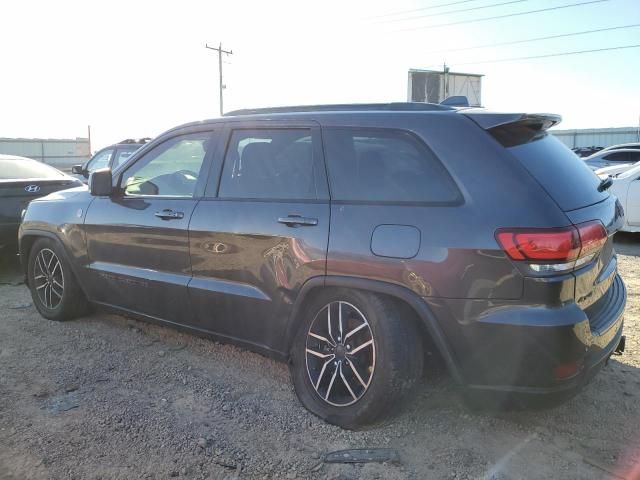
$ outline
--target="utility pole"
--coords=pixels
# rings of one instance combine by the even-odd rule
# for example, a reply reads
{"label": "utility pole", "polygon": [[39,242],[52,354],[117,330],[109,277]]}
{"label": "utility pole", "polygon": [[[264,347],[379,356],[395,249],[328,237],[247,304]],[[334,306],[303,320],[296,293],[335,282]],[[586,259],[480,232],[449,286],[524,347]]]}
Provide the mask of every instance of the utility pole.
{"label": "utility pole", "polygon": [[446,62],[443,64],[444,88],[444,99],[448,98],[449,96],[449,90],[448,79],[449,67],[447,67]]}
{"label": "utility pole", "polygon": [[232,50],[228,51],[222,49],[222,45],[220,42],[218,47],[211,47],[206,44],[204,46],[208,49],[214,50],[218,52],[219,77],[219,95],[220,115],[223,116],[223,90],[225,87],[223,83],[222,57],[222,53],[229,55],[233,54]]}

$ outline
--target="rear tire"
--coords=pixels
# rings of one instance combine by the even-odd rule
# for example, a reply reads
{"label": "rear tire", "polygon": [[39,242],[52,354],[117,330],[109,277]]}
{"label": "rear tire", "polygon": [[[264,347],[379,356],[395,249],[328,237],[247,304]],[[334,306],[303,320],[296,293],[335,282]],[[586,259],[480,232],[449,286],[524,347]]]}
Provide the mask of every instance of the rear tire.
{"label": "rear tire", "polygon": [[[301,402],[308,410],[330,423],[352,430],[371,423],[383,416],[395,413],[403,398],[422,375],[424,357],[420,333],[410,311],[394,300],[384,296],[358,290],[332,289],[321,293],[311,300],[302,313],[299,330],[292,347],[290,368],[295,391]],[[342,316],[342,330],[339,324]]]}
{"label": "rear tire", "polygon": [[33,245],[30,251],[27,270],[28,282],[34,304],[41,315],[48,319],[58,321],[71,320],[88,312],[88,302],[77,281],[62,249],[58,243],[48,238],[39,238]]}

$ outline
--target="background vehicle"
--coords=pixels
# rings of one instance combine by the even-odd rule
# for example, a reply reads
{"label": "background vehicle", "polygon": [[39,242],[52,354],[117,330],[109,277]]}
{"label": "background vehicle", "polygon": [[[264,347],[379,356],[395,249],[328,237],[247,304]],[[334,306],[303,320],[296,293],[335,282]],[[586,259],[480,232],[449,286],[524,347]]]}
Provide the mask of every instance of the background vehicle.
{"label": "background vehicle", "polygon": [[584,159],[585,163],[593,170],[611,166],[631,165],[640,161],[640,150],[634,149],[616,149],[614,150],[603,150],[592,155]]}
{"label": "background vehicle", "polygon": [[603,149],[604,151],[608,151],[624,149],[640,150],[640,143],[624,143],[626,144],[622,144],[610,146]]}
{"label": "background vehicle", "polygon": [[572,149],[572,150],[577,156],[582,157],[587,157],[599,151],[603,150],[603,147],[600,147],[592,146],[590,147],[577,147]]}
{"label": "background vehicle", "polygon": [[558,403],[579,391],[621,343],[626,290],[618,274],[612,236],[623,223],[622,208],[588,166],[545,130],[561,121],[554,115],[508,114],[412,103],[294,107],[237,111],[219,119],[184,125],[164,133],[117,168],[93,171],[89,191],[71,191],[30,203],[21,227],[20,253],[36,307],[44,317],[59,321],[81,315],[88,302],[235,343],[289,362],[296,393],[306,408],[332,423],[353,429],[391,412],[421,376],[427,349],[441,356],[453,378],[474,398],[498,393],[516,401]]}
{"label": "background vehicle", "polygon": [[149,142],[151,138],[143,138],[138,140],[128,139],[100,150],[90,159],[83,165],[76,165],[72,167],[72,172],[77,178],[86,183],[90,173],[96,169],[105,168],[111,168],[113,169],[122,164],[136,151],[145,144]]}
{"label": "background vehicle", "polygon": [[79,181],[47,165],[28,158],[8,155],[0,155],[0,256],[15,255],[17,251],[18,235],[21,213],[30,201],[56,191],[82,185]]}
{"label": "background vehicle", "polygon": [[625,211],[625,221],[621,229],[622,231],[635,232],[640,232],[640,163],[612,178],[613,183],[609,190],[617,196]]}
{"label": "background vehicle", "polygon": [[616,177],[621,174],[639,165],[640,165],[640,162],[637,162],[633,164],[627,164],[615,165],[607,167],[602,168],[595,170],[595,173],[601,178],[609,176]]}

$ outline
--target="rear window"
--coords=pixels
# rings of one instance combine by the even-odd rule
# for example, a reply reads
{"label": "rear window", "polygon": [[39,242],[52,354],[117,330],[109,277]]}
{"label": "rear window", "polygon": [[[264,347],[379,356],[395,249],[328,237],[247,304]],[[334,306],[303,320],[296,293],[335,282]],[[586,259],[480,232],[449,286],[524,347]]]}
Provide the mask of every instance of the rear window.
{"label": "rear window", "polygon": [[451,204],[459,201],[461,197],[453,181],[433,153],[423,144],[408,132],[382,129],[338,128],[328,128],[323,130],[326,157],[331,183],[331,194],[333,200],[354,202],[427,203]]}
{"label": "rear window", "polygon": [[64,176],[61,172],[45,164],[29,159],[0,159],[0,180],[27,179],[58,179]]}
{"label": "rear window", "polygon": [[600,202],[608,197],[608,192],[597,192],[600,181],[599,177],[578,157],[561,142],[552,135],[548,134],[528,143],[506,149],[514,154],[564,211],[573,210]]}

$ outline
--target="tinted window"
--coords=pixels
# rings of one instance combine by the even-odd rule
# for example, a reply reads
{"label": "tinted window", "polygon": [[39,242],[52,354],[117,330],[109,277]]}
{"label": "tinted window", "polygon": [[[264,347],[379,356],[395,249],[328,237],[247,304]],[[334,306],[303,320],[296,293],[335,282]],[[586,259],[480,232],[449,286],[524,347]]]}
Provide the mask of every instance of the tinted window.
{"label": "tinted window", "polygon": [[457,189],[449,175],[431,152],[413,136],[405,132],[373,129],[330,128],[323,131],[326,158],[331,180],[332,198],[336,200],[356,201],[409,202],[428,202],[445,203],[457,201],[460,197]]}
{"label": "tinted window", "polygon": [[90,171],[103,168],[108,167],[112,156],[114,151],[113,149],[108,149],[97,153],[89,162],[87,165],[87,170]]}
{"label": "tinted window", "polygon": [[211,132],[202,132],[173,138],[159,145],[137,161],[124,172],[122,184],[125,194],[130,195],[150,195],[188,197],[193,196],[198,178],[200,174],[205,156],[210,143]]}
{"label": "tinted window", "polygon": [[0,158],[0,180],[17,179],[31,179],[60,178],[64,175],[54,168],[42,163],[27,158],[6,159]]}
{"label": "tinted window", "polygon": [[625,163],[631,161],[627,152],[615,152],[607,155],[604,155],[603,158],[604,159],[611,162],[621,162]]}
{"label": "tinted window", "polygon": [[258,129],[256,130],[237,130],[233,132],[225,157],[223,175],[221,180],[219,196],[228,198],[317,199],[311,132],[307,129]]}
{"label": "tinted window", "polygon": [[126,162],[126,160],[140,147],[130,148],[125,148],[119,147],[116,153],[116,156],[112,165],[112,169],[114,169],[122,164]]}
{"label": "tinted window", "polygon": [[508,148],[537,180],[563,210],[568,211],[596,203],[608,197],[608,192],[597,192],[600,180],[584,161],[576,156],[561,142],[551,135],[546,135],[540,139],[518,146]]}

